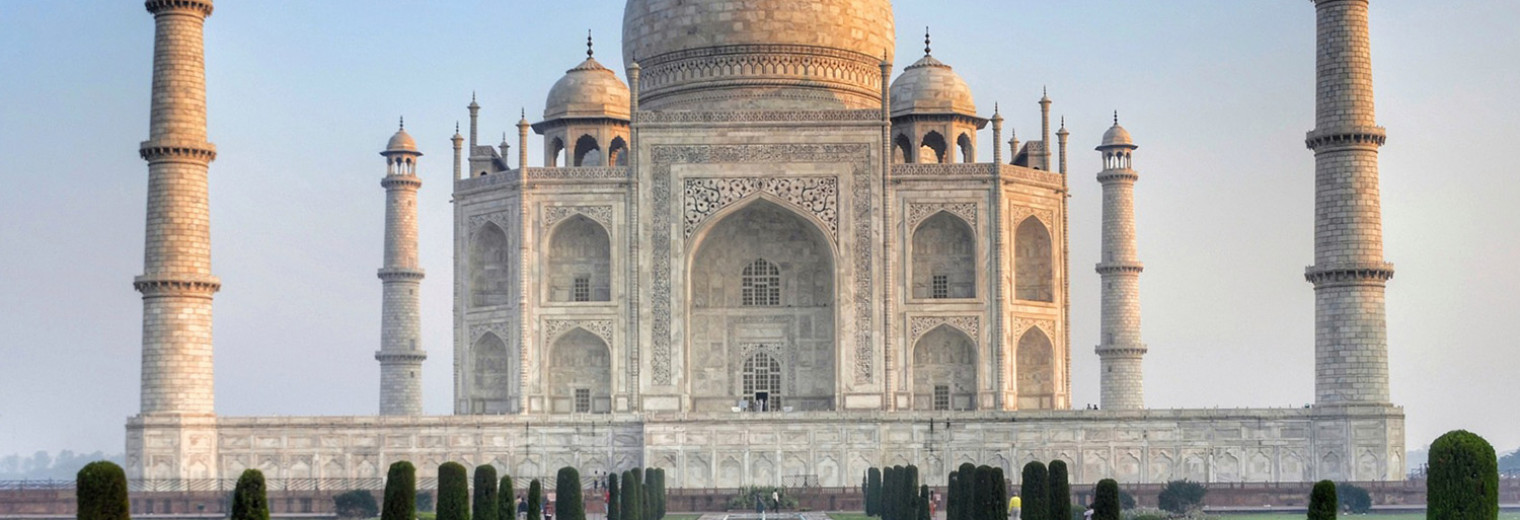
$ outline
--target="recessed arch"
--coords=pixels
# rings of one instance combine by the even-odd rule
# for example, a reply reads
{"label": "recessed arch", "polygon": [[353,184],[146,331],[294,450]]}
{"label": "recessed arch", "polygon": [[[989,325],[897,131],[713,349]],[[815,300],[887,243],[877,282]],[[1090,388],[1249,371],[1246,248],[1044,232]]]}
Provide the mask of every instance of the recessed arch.
{"label": "recessed arch", "polygon": [[469,263],[471,302],[474,306],[487,306],[508,304],[512,297],[510,293],[510,253],[509,242],[504,231],[493,222],[486,222],[471,236],[469,250]]}
{"label": "recessed arch", "polygon": [[552,341],[548,367],[549,397],[551,401],[551,410],[556,413],[609,413],[611,409],[611,399],[612,363],[610,350],[603,338],[577,326]]}
{"label": "recessed arch", "polygon": [[613,139],[608,147],[608,157],[611,159],[607,162],[613,166],[627,166],[627,144],[623,137],[619,136]]}
{"label": "recessed arch", "polygon": [[914,160],[917,154],[912,152],[913,147],[910,139],[905,134],[899,134],[894,139],[892,161],[895,164],[899,164],[915,162]]}
{"label": "recessed arch", "polygon": [[566,145],[563,139],[556,137],[550,141],[549,152],[545,158],[546,163],[545,167],[557,167],[560,163],[566,150]]}
{"label": "recessed arch", "polygon": [[590,135],[582,135],[576,141],[573,155],[574,159],[573,166],[602,166],[602,156],[601,149],[595,138]]}
{"label": "recessed arch", "polygon": [[610,237],[606,229],[598,222],[583,215],[577,214],[558,223],[553,229],[550,236],[546,263],[544,267],[549,302],[599,302],[610,301],[611,276],[611,258]]}
{"label": "recessed arch", "polygon": [[[695,231],[688,259],[686,367],[693,409],[700,411],[727,411],[741,400],[743,364],[749,353],[762,350],[777,353],[786,387],[786,406],[799,410],[825,410],[834,408],[836,347],[835,334],[836,312],[835,249],[820,225],[809,214],[765,196],[755,196],[723,209]],[[750,280],[750,305],[745,305],[746,267],[756,279]],[[765,291],[758,292],[754,282],[765,282]],[[765,305],[754,305],[757,295]],[[803,358],[807,363],[791,362]]]}
{"label": "recessed arch", "polygon": [[976,407],[977,372],[975,340],[964,332],[947,324],[942,324],[926,333],[915,341],[911,356],[913,407],[920,410],[970,410]]}
{"label": "recessed arch", "polygon": [[470,350],[471,368],[470,377],[471,395],[478,399],[478,404],[472,404],[472,413],[500,413],[505,411],[503,401],[511,393],[512,373],[511,357],[505,342],[494,333],[487,331],[474,341]]}
{"label": "recessed arch", "polygon": [[1038,327],[1031,327],[1019,338],[1016,353],[1018,403],[1021,410],[1040,409],[1055,409],[1055,373],[1056,365],[1053,345],[1048,335]]}
{"label": "recessed arch", "polygon": [[925,134],[921,140],[918,156],[918,162],[923,163],[942,163],[947,162],[947,157],[948,145],[944,136],[937,131],[930,131]]}
{"label": "recessed arch", "polygon": [[966,133],[962,133],[957,139],[957,147],[960,154],[960,162],[965,163],[975,163],[975,153],[973,139]]}
{"label": "recessed arch", "polygon": [[1045,225],[1037,218],[1031,215],[1020,223],[1015,234],[1015,294],[1017,299],[1031,301],[1054,302],[1054,267],[1051,235]]}
{"label": "recessed arch", "polygon": [[971,225],[960,217],[945,211],[940,211],[922,221],[915,229],[912,236],[912,297],[919,299],[971,298],[976,297],[976,240]]}

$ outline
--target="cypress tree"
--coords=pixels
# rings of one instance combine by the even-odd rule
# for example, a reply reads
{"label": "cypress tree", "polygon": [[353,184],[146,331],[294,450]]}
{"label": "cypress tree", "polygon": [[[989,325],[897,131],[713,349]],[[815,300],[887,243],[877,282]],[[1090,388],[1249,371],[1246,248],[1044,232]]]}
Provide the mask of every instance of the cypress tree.
{"label": "cypress tree", "polygon": [[888,466],[883,468],[882,475],[882,496],[880,500],[880,515],[883,520],[897,520],[894,514],[893,509],[895,502],[896,471],[894,467]]}
{"label": "cypress tree", "polygon": [[1313,486],[1309,501],[1307,519],[1312,520],[1333,520],[1337,519],[1338,503],[1335,482],[1328,480],[1321,480]]}
{"label": "cypress tree", "polygon": [[641,479],[642,471],[636,468],[625,472],[623,483],[624,489],[621,508],[622,520],[645,520],[643,516],[643,487]]}
{"label": "cypress tree", "polygon": [[1038,461],[1032,461],[1024,466],[1022,473],[1021,495],[1022,499],[1022,520],[1052,520],[1049,515],[1050,492],[1047,479],[1048,475],[1046,466]]}
{"label": "cypress tree", "polygon": [[470,520],[470,511],[469,478],[466,468],[461,464],[454,462],[445,462],[438,468],[438,484],[437,505],[436,516],[437,520]]}
{"label": "cypress tree", "polygon": [[643,468],[643,478],[641,482],[641,488],[643,492],[642,512],[641,512],[643,520],[657,520],[654,511],[656,505],[655,490],[656,483],[654,468]]}
{"label": "cypress tree", "polygon": [[494,466],[486,464],[477,466],[474,473],[472,505],[473,519],[478,520],[497,520],[498,504],[497,474]]}
{"label": "cypress tree", "polygon": [[1058,459],[1051,461],[1048,468],[1049,506],[1049,520],[1072,520],[1072,504],[1068,471],[1068,467],[1064,461]]}
{"label": "cypress tree", "polygon": [[1092,520],[1119,520],[1121,512],[1118,484],[1114,479],[1102,479],[1097,483],[1094,493],[1093,513]]}
{"label": "cypress tree", "polygon": [[1429,452],[1427,487],[1427,520],[1494,520],[1498,518],[1498,467],[1496,454],[1491,444],[1480,436],[1463,430],[1454,430],[1443,435],[1432,443]]}
{"label": "cypress tree", "polygon": [[78,520],[130,520],[130,507],[126,477],[122,467],[109,461],[96,461],[86,465],[76,474],[76,503]]}
{"label": "cypress tree", "polygon": [[902,520],[913,520],[918,517],[918,466],[910,464],[903,468],[903,477],[897,491],[898,496],[901,496],[901,508],[897,510]]}
{"label": "cypress tree", "polygon": [[1008,514],[1007,505],[1009,501],[1008,488],[1005,475],[1001,467],[996,467],[992,469],[993,483],[993,487],[992,492],[994,497],[990,511],[995,519],[1006,518]]}
{"label": "cypress tree", "polygon": [[975,509],[977,501],[977,494],[975,470],[976,466],[970,463],[963,463],[959,468],[958,482],[960,494],[958,510],[959,520],[977,520],[977,513]]}
{"label": "cypress tree", "polygon": [[928,486],[925,484],[920,486],[918,504],[919,504],[917,517],[916,520],[932,520],[930,507],[931,501],[931,494]]}
{"label": "cypress tree", "polygon": [[247,469],[240,476],[235,487],[229,520],[269,520],[269,509],[266,491],[265,480],[262,472],[256,469]]}
{"label": "cypress tree", "polygon": [[525,520],[541,520],[541,516],[543,505],[542,485],[537,478],[531,480],[528,490],[528,494],[526,500],[526,516]]}
{"label": "cypress tree", "polygon": [[882,473],[880,469],[876,467],[870,467],[867,473],[867,479],[865,499],[866,516],[881,516],[881,506],[880,502],[882,482]]}
{"label": "cypress tree", "polygon": [[945,512],[947,520],[959,520],[959,515],[959,475],[959,471],[950,471],[947,477]]}
{"label": "cypress tree", "polygon": [[618,472],[609,472],[607,480],[608,500],[606,506],[606,514],[607,520],[622,520],[619,512],[621,491],[619,485]]}
{"label": "cypress tree", "polygon": [[657,493],[658,501],[656,509],[658,519],[663,519],[666,514],[667,499],[666,480],[664,468],[656,468],[656,474],[658,478],[658,489]]}
{"label": "cypress tree", "polygon": [[415,469],[409,461],[398,461],[389,466],[387,477],[381,520],[411,520],[415,519],[416,509]]}
{"label": "cypress tree", "polygon": [[498,488],[497,515],[497,520],[516,520],[517,516],[516,500],[514,482],[510,475],[506,475],[501,477]]}
{"label": "cypress tree", "polygon": [[991,467],[984,465],[976,466],[974,474],[976,503],[972,506],[974,520],[997,520],[993,513],[996,507],[992,481],[993,477]]}
{"label": "cypress tree", "polygon": [[565,520],[585,520],[584,503],[582,499],[582,488],[579,473],[575,468],[567,466],[559,469],[556,477],[555,518]]}

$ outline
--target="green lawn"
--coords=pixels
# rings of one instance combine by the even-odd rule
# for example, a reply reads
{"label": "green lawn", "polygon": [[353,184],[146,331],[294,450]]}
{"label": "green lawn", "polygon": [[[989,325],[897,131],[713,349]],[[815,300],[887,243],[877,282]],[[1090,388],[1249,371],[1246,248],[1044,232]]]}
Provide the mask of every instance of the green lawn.
{"label": "green lawn", "polygon": [[[1248,513],[1244,514],[1231,514],[1217,516],[1222,520],[1302,520],[1306,518],[1306,514],[1262,513]],[[1350,520],[1425,520],[1426,516],[1424,512],[1414,513],[1374,514],[1362,515],[1342,515],[1338,517]],[[1501,512],[1498,520],[1520,520],[1520,512]]]}
{"label": "green lawn", "polygon": [[664,516],[664,520],[696,520],[702,515],[699,513],[669,513]]}
{"label": "green lawn", "polygon": [[879,520],[861,513],[850,513],[832,512],[827,515],[833,520]]}

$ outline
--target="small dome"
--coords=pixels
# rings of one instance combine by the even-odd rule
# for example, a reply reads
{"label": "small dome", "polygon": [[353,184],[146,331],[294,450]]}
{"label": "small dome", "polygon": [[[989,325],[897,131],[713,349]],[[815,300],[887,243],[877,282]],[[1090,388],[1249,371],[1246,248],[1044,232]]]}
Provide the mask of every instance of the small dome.
{"label": "small dome", "polygon": [[1101,147],[1118,146],[1135,147],[1129,133],[1121,126],[1116,121],[1115,124],[1103,134]]}
{"label": "small dome", "polygon": [[975,116],[976,112],[971,90],[964,80],[947,65],[927,54],[911,65],[890,85],[890,97],[893,117],[917,113],[942,114],[952,113],[971,116]]}
{"label": "small dome", "polygon": [[593,118],[606,117],[629,119],[630,90],[611,70],[606,68],[589,56],[585,61],[570,70],[549,90],[544,113],[545,120],[566,118],[589,117]]}
{"label": "small dome", "polygon": [[389,140],[386,149],[387,152],[410,152],[414,153],[418,152],[415,141],[404,129],[399,129]]}

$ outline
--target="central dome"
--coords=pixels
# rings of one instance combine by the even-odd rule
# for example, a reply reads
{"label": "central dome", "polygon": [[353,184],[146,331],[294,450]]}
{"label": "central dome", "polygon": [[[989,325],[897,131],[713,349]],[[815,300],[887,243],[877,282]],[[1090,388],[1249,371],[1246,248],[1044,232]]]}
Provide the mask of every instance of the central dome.
{"label": "central dome", "polygon": [[641,66],[640,103],[644,108],[689,110],[879,108],[882,80],[879,61],[891,58],[895,41],[891,0],[627,0],[623,30],[624,63],[637,63]]}

